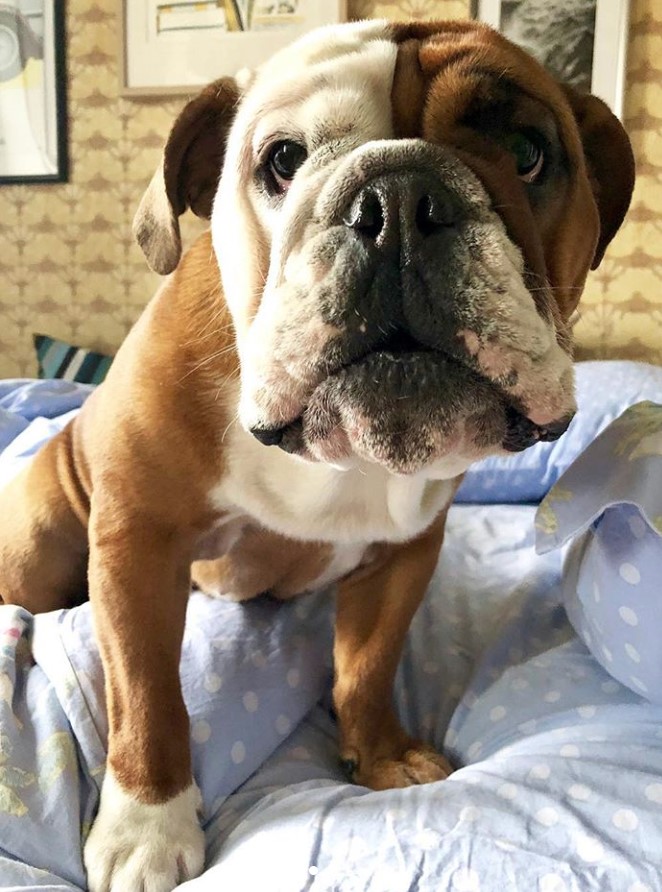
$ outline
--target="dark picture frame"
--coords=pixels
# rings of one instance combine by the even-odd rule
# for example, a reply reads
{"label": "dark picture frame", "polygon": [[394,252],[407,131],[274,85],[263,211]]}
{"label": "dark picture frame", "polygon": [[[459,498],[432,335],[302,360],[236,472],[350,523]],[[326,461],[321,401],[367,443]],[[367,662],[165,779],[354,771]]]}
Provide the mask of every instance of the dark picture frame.
{"label": "dark picture frame", "polygon": [[[59,183],[68,181],[65,14],[65,0],[0,0],[0,185],[34,183]],[[11,126],[2,125],[11,120]]]}

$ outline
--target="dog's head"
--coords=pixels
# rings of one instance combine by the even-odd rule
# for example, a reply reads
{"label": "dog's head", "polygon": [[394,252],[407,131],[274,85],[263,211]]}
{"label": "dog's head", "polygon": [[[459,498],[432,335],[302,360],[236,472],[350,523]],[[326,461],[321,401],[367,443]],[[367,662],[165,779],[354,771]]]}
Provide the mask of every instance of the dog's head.
{"label": "dog's head", "polygon": [[563,433],[575,409],[568,320],[578,301],[589,268],[596,266],[627,211],[633,184],[633,162],[629,142],[619,122],[600,100],[561,88],[532,58],[486,26],[461,22],[400,25],[374,21],[320,29],[281,52],[238,86],[231,78],[214,83],[188,105],[173,127],[163,160],[138,212],[135,229],[151,265],[163,274],[175,268],[181,252],[177,217],[188,207],[211,220],[213,242],[236,332],[241,368],[240,422],[263,442],[312,459],[341,464],[359,456],[401,474],[425,470],[435,476],[455,476],[483,454],[519,449]]}

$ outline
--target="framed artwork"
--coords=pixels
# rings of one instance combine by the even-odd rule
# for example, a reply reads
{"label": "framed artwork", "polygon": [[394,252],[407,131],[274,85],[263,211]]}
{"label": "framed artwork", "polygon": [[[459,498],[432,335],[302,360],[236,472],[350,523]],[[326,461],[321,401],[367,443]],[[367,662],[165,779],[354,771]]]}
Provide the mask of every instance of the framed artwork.
{"label": "framed artwork", "polygon": [[629,16],[629,0],[474,0],[474,13],[477,18],[499,29],[508,37],[528,50],[559,79],[598,96],[606,102],[618,117],[622,117]]}
{"label": "framed artwork", "polygon": [[317,26],[343,21],[346,16],[346,0],[122,0],[122,29],[120,55],[121,87],[124,95],[170,95],[190,92],[223,75],[233,75],[241,68],[257,66],[277,50]]}
{"label": "framed artwork", "polygon": [[64,3],[59,0],[1,0],[0,5],[0,184],[35,182],[62,182],[67,180],[66,91],[64,15]]}

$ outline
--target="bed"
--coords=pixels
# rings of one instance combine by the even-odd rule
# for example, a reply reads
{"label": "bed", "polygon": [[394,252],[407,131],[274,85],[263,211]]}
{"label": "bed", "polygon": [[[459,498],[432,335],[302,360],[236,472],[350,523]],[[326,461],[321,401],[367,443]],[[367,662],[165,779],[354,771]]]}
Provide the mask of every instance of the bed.
{"label": "bed", "polygon": [[[541,499],[597,434],[629,405],[645,400],[662,402],[662,369],[639,364],[610,362],[578,365],[579,412],[565,437],[512,458],[488,460],[470,471],[449,514],[447,541],[428,594],[412,625],[397,677],[396,700],[407,728],[446,750],[458,769],[445,783],[377,793],[347,783],[338,764],[335,727],[330,702],[333,591],[321,592],[282,606],[265,598],[243,605],[191,595],[181,669],[183,688],[191,719],[194,772],[203,794],[207,846],[205,874],[179,887],[190,892],[245,889],[273,892],[502,892],[507,889],[540,892],[651,892],[662,889],[662,708],[618,681],[596,660],[568,620],[562,578],[567,545],[536,554],[534,519]],[[103,682],[88,604],[36,617],[17,607],[0,606],[0,889],[84,890],[81,841],[93,819],[103,776],[107,732],[103,704]],[[90,388],[58,381],[0,381],[0,486],[78,409]]]}

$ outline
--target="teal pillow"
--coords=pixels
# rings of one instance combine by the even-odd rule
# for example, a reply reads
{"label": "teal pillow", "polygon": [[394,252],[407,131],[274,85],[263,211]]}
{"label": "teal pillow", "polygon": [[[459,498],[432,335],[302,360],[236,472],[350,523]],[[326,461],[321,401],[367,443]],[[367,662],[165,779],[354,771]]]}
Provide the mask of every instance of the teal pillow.
{"label": "teal pillow", "polygon": [[90,384],[98,384],[103,381],[111,365],[113,357],[72,345],[42,334],[35,334],[33,338],[38,364],[38,378],[43,379],[62,379],[75,382]]}

